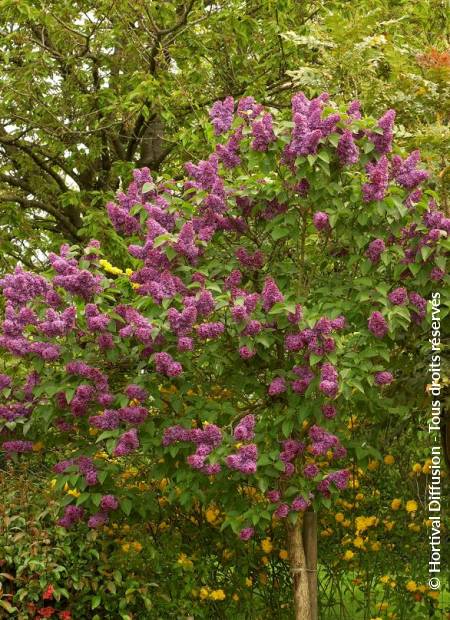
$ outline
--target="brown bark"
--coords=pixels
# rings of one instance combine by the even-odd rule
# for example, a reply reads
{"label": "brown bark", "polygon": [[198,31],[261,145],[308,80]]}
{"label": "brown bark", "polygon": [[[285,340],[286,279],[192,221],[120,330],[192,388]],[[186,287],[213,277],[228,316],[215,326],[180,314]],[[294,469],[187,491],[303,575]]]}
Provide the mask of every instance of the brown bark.
{"label": "brown bark", "polygon": [[302,520],[299,515],[295,524],[287,523],[288,550],[293,584],[293,592],[295,616],[295,620],[312,620],[311,609],[311,604],[308,580],[306,568],[306,562],[302,536]]}
{"label": "brown bark", "polygon": [[311,609],[311,620],[318,620],[318,594],[317,571],[317,512],[309,511],[304,514],[303,529],[302,535],[305,554]]}

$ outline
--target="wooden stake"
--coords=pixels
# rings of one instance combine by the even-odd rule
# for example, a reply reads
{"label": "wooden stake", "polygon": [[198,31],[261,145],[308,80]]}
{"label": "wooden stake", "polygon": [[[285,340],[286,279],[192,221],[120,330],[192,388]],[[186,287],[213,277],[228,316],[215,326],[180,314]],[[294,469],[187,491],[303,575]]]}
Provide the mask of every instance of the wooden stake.
{"label": "wooden stake", "polygon": [[308,511],[304,514],[303,521],[303,530],[302,534],[304,547],[308,581],[311,609],[311,620],[318,620],[318,588],[317,565],[317,513],[313,511]]}
{"label": "wooden stake", "polygon": [[295,524],[287,523],[287,529],[288,549],[293,585],[294,608],[295,612],[295,620],[313,620],[311,613],[311,605],[306,563],[302,535],[302,520],[299,514]]}

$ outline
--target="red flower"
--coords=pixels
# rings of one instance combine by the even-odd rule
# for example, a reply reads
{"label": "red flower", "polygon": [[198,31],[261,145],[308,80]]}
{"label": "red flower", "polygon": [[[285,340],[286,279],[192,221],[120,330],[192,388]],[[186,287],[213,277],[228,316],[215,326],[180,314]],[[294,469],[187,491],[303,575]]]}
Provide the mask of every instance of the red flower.
{"label": "red flower", "polygon": [[47,607],[41,608],[38,610],[38,614],[42,617],[49,618],[56,612],[55,608],[49,606]]}
{"label": "red flower", "polygon": [[51,599],[53,598],[54,588],[52,584],[48,585],[44,592],[42,596],[42,599],[45,600]]}
{"label": "red flower", "polygon": [[68,611],[63,611],[59,612],[59,619],[62,620],[72,620],[71,612],[67,610]]}

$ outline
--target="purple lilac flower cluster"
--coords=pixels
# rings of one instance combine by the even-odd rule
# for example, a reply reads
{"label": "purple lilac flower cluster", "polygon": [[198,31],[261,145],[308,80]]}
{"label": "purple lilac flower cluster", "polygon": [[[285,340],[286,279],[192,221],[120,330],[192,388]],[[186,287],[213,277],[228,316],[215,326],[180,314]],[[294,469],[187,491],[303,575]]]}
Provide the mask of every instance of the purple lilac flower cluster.
{"label": "purple lilac flower cluster", "polygon": [[126,456],[139,448],[139,441],[137,429],[133,428],[121,434],[118,440],[113,452],[113,456]]}
{"label": "purple lilac flower cluster", "polygon": [[244,416],[236,426],[233,433],[234,438],[239,441],[251,441],[254,437],[254,429],[256,421],[254,415],[250,414]]}
{"label": "purple lilac flower cluster", "polygon": [[319,389],[326,397],[334,398],[337,394],[339,386],[338,385],[338,373],[332,364],[327,362],[322,364],[320,372],[321,374],[321,380],[319,385]]}
{"label": "purple lilac flower cluster", "polygon": [[379,311],[373,311],[368,320],[368,328],[371,333],[376,337],[381,339],[388,333],[389,327],[387,322],[383,316]]}
{"label": "purple lilac flower cluster", "polygon": [[293,475],[295,471],[295,467],[292,461],[294,461],[296,457],[304,451],[305,445],[298,441],[293,439],[287,439],[282,442],[282,450],[279,455],[280,460],[284,463],[284,472],[285,476],[289,477]]}
{"label": "purple lilac flower cluster", "polygon": [[55,473],[63,473],[70,467],[76,467],[83,476],[87,485],[92,486],[98,483],[98,478],[97,471],[93,461],[90,457],[80,456],[58,462],[53,468]]}
{"label": "purple lilac flower cluster", "polygon": [[324,105],[329,100],[329,96],[326,92],[314,99],[310,100],[302,93],[298,93],[292,97],[292,120],[294,124],[289,144],[284,148],[283,158],[286,163],[294,163],[296,158],[316,153],[320,141],[332,133],[340,119],[340,115],[336,113],[332,114],[326,118],[322,117]]}
{"label": "purple lilac flower cluster", "polygon": [[155,354],[154,359],[156,372],[164,375],[168,377],[175,377],[181,374],[183,370],[182,365],[174,360],[171,355],[165,352],[160,352]]}
{"label": "purple lilac flower cluster", "polygon": [[362,186],[363,198],[365,202],[377,201],[381,201],[385,196],[388,185],[389,176],[388,175],[388,169],[389,163],[387,158],[384,154],[377,162],[369,162],[366,167],[369,180]]}
{"label": "purple lilac flower cluster", "polygon": [[382,253],[385,251],[386,247],[384,241],[381,239],[375,239],[370,243],[366,252],[366,255],[372,263],[377,264],[379,261]]}
{"label": "purple lilac flower cluster", "polygon": [[64,510],[64,516],[58,520],[58,525],[59,525],[69,530],[74,524],[78,522],[83,518],[84,514],[84,510],[82,506],[67,505]]}
{"label": "purple lilac flower cluster", "polygon": [[213,450],[221,444],[222,440],[222,433],[219,427],[213,424],[207,424],[204,429],[187,429],[179,425],[166,428],[163,437],[162,444],[166,447],[174,443],[183,442],[190,442],[196,445],[196,452],[187,457],[186,461],[192,468],[200,471],[208,475],[213,475],[219,473],[221,468],[219,463],[207,464],[206,460]]}
{"label": "purple lilac flower cluster", "polygon": [[377,126],[378,130],[381,130],[380,133],[374,131],[369,133],[368,136],[375,146],[376,150],[381,154],[387,154],[392,150],[393,130],[396,113],[394,109],[388,109],[385,113],[378,121]]}
{"label": "purple lilac flower cluster", "polygon": [[228,467],[233,470],[239,471],[244,474],[254,474],[257,470],[257,464],[258,452],[256,444],[247,444],[247,445],[240,447],[235,454],[231,454],[226,457],[225,461]]}
{"label": "purple lilac flower cluster", "polygon": [[72,258],[68,258],[68,246],[62,246],[59,256],[50,252],[49,260],[53,268],[57,274],[53,279],[53,284],[62,288],[74,295],[78,296],[87,301],[102,290],[100,285],[102,277],[98,275],[94,275],[88,270],[79,268],[77,260]]}

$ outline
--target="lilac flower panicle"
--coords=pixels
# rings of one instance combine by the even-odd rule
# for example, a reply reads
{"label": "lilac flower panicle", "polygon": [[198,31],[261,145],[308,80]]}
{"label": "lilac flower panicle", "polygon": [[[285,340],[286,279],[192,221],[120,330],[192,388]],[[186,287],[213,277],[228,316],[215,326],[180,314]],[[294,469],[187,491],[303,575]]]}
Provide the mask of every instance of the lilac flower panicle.
{"label": "lilac flower panicle", "polygon": [[270,503],[276,503],[281,500],[281,495],[280,491],[276,490],[271,490],[266,492],[266,496]]}
{"label": "lilac flower panicle", "polygon": [[129,454],[135,450],[139,447],[139,441],[137,431],[137,429],[133,428],[121,435],[119,438],[113,453],[115,457],[116,456],[125,456]]}
{"label": "lilac flower panicle", "polygon": [[108,516],[106,512],[100,512],[96,513],[90,517],[87,524],[89,528],[96,529],[107,524],[108,522]]}
{"label": "lilac flower panicle", "polygon": [[375,239],[370,243],[366,252],[366,256],[368,257],[371,262],[375,264],[379,262],[381,254],[385,251],[385,242],[381,239]]}
{"label": "lilac flower panicle", "polygon": [[264,311],[268,312],[272,308],[275,303],[284,301],[284,297],[281,292],[278,288],[275,282],[272,278],[268,278],[265,280],[264,287],[262,293],[262,304]]}
{"label": "lilac flower panicle", "polygon": [[241,530],[239,534],[240,539],[246,541],[250,539],[254,536],[255,533],[254,528],[250,527]]}
{"label": "lilac flower panicle", "polygon": [[389,328],[387,323],[382,314],[378,311],[374,311],[371,315],[368,320],[368,328],[371,333],[376,337],[382,339],[388,332]]}
{"label": "lilac flower panicle", "polygon": [[276,377],[278,378],[273,379],[268,389],[268,392],[270,396],[276,396],[281,394],[285,392],[287,388],[286,385],[285,379],[281,377]]}
{"label": "lilac flower panicle", "polygon": [[320,470],[318,466],[314,464],[309,464],[304,467],[303,472],[304,477],[308,479],[312,479],[316,477],[320,472]]}
{"label": "lilac flower panicle", "polygon": [[313,219],[313,223],[315,227],[318,231],[321,231],[329,229],[330,225],[329,224],[329,216],[324,212],[319,211],[314,214]]}
{"label": "lilac flower panicle", "polygon": [[307,510],[311,504],[311,500],[306,500],[303,496],[298,496],[292,501],[291,505],[291,509],[297,512],[303,512]]}
{"label": "lilac flower panicle", "polygon": [[228,131],[231,127],[233,121],[234,111],[234,99],[230,96],[221,101],[216,101],[211,108],[209,114],[214,127],[216,136],[220,135]]}
{"label": "lilac flower panicle", "polygon": [[287,517],[289,513],[289,505],[285,503],[281,503],[277,508],[274,513],[274,516],[279,519],[283,519]]}
{"label": "lilac flower panicle", "polygon": [[358,161],[359,157],[359,149],[354,140],[353,135],[350,130],[345,130],[341,136],[338,143],[337,150],[338,157],[342,165],[349,165],[354,164]]}
{"label": "lilac flower panicle", "polygon": [[100,508],[104,511],[106,512],[115,510],[119,507],[119,503],[117,499],[114,495],[106,495],[101,498],[100,504]]}
{"label": "lilac flower panicle", "polygon": [[376,163],[370,162],[366,165],[366,169],[369,179],[367,183],[362,185],[363,198],[365,202],[376,201],[381,201],[385,196],[388,185],[388,167],[389,163],[387,158],[384,154]]}
{"label": "lilac flower panicle", "polygon": [[220,322],[215,322],[211,323],[204,323],[200,325],[197,329],[197,333],[200,338],[205,340],[208,339],[216,339],[224,333],[224,324]]}
{"label": "lilac flower panicle", "polygon": [[254,439],[254,429],[256,421],[254,416],[251,413],[240,420],[238,424],[235,428],[233,434],[234,438],[239,441],[248,441]]}
{"label": "lilac flower panicle", "polygon": [[404,305],[408,300],[408,293],[405,287],[398,287],[389,293],[388,296],[389,301],[394,305]]}
{"label": "lilac flower panicle", "polygon": [[369,132],[369,138],[374,144],[376,149],[380,154],[384,154],[388,153],[392,150],[393,130],[396,113],[394,109],[389,109],[378,121],[377,127],[382,130],[383,133]]}
{"label": "lilac flower panicle", "polygon": [[393,376],[391,372],[387,371],[380,371],[382,372],[377,372],[375,375],[375,384],[378,385],[389,385],[393,380]]}
{"label": "lilac flower panicle", "polygon": [[33,449],[33,442],[29,441],[17,440],[10,441],[6,441],[2,443],[2,448],[7,454],[18,453],[22,453],[31,452]]}

